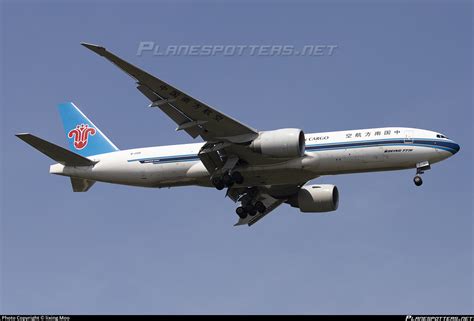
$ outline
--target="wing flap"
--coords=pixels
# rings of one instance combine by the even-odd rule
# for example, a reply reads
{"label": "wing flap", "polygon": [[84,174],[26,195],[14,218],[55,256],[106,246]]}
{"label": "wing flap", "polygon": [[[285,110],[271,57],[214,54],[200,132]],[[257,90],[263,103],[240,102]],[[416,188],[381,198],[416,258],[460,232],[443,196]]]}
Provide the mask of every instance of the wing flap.
{"label": "wing flap", "polygon": [[[151,89],[146,86],[139,84],[136,88],[147,97],[152,103],[149,107],[158,107],[179,126],[181,126],[192,121],[191,119],[183,114],[178,110],[169,104],[163,101],[167,101],[161,97],[154,93]],[[195,138],[203,131],[199,128],[186,128],[185,130],[191,137]]]}

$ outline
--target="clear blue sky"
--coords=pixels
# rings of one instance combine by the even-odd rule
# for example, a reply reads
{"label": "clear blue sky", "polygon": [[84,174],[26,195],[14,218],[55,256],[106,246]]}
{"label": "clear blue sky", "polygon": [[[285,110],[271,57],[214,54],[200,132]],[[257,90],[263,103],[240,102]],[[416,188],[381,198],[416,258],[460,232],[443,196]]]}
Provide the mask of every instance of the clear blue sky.
{"label": "clear blue sky", "polygon": [[[231,2],[227,4],[183,2],[87,2],[64,5],[56,2],[3,1],[1,9],[2,47],[1,134],[2,140],[1,277],[1,313],[443,313],[473,313],[472,166],[472,54],[472,3],[467,1],[371,2],[298,2]],[[317,182],[338,184],[341,194],[339,211],[328,214],[303,214],[285,205],[251,228],[235,228],[234,204],[216,190],[193,187],[157,190],[97,183],[88,193],[72,193],[69,179],[48,174],[51,161],[14,137],[15,133],[28,131],[66,147],[66,141],[56,108],[58,102],[74,101],[121,149],[191,142],[187,134],[174,132],[175,125],[157,110],[147,108],[148,101],[134,88],[134,81],[107,62],[79,45],[81,41],[100,44],[196,97],[260,130],[294,126],[310,132],[390,126],[414,127],[440,131],[461,144],[461,152],[424,174],[424,185],[417,189],[412,182],[415,170],[322,177]],[[337,44],[334,56],[314,57],[177,57],[135,56],[139,41],[154,41],[160,44]]]}

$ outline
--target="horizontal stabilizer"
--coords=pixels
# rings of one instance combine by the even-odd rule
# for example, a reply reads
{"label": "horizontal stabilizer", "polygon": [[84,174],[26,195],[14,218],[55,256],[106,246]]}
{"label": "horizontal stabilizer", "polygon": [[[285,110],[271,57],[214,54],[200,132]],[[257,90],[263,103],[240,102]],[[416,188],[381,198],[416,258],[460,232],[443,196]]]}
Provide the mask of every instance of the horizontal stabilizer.
{"label": "horizontal stabilizer", "polygon": [[16,136],[39,151],[46,155],[57,162],[67,166],[93,166],[96,162],[90,160],[66,149],[42,139],[26,132],[21,134],[16,134]]}
{"label": "horizontal stabilizer", "polygon": [[81,178],[77,178],[71,177],[71,181],[72,187],[74,192],[85,192],[89,190],[95,182],[96,181]]}

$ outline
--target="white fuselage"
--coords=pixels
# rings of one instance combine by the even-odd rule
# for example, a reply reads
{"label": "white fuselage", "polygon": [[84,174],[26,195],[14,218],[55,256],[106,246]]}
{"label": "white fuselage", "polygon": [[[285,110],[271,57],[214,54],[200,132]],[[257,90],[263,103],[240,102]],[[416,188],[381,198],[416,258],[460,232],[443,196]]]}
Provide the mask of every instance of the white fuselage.
{"label": "white fuselage", "polygon": [[[426,130],[396,127],[392,127],[305,134],[306,148],[304,157],[292,159],[283,159],[270,165],[244,165],[238,169],[245,178],[244,186],[291,184],[302,183],[323,175],[406,169],[416,167],[417,163],[427,161],[432,164],[450,157],[459,150],[459,145],[438,133]],[[60,164],[51,165],[50,173],[112,183],[148,187],[164,187],[194,185],[211,186],[208,172],[198,157],[198,152],[204,143],[195,143],[124,150],[88,157],[98,163],[90,167],[67,167]]]}

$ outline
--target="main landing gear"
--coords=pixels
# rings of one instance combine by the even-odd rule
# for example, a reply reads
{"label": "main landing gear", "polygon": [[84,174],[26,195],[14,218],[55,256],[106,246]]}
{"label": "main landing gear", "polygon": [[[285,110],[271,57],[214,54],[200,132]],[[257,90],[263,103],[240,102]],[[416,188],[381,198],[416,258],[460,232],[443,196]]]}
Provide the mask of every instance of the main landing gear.
{"label": "main landing gear", "polygon": [[257,200],[259,195],[257,189],[253,187],[254,188],[247,188],[241,195],[237,200],[242,204],[236,210],[237,215],[242,219],[244,219],[249,215],[254,216],[258,213],[264,213],[267,209],[263,202]]}
{"label": "main landing gear", "polygon": [[225,188],[226,187],[230,187],[235,184],[242,184],[244,181],[244,179],[240,172],[236,171],[232,172],[232,173],[228,172],[224,174],[221,176],[217,176],[213,177],[211,181],[214,186],[219,190],[221,190]]}
{"label": "main landing gear", "polygon": [[413,180],[415,185],[417,186],[421,186],[423,183],[423,181],[420,175],[424,173],[424,171],[431,169],[430,165],[428,161],[424,161],[416,164],[416,175]]}
{"label": "main landing gear", "polygon": [[242,219],[246,219],[247,215],[253,216],[257,214],[257,212],[260,213],[264,213],[266,210],[266,206],[260,201],[258,201],[253,204],[250,202],[243,206],[244,202],[242,202],[242,206],[238,207],[236,210],[237,215]]}

